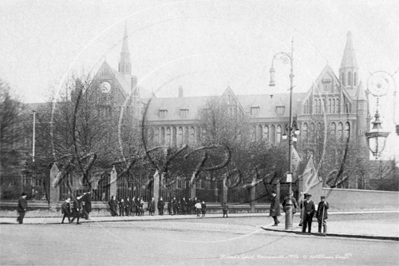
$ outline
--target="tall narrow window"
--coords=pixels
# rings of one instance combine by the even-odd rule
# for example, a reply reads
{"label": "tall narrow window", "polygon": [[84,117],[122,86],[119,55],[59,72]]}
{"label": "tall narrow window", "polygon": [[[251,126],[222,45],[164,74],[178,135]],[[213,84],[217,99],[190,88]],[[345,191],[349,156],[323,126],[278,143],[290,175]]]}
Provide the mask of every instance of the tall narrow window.
{"label": "tall narrow window", "polygon": [[161,129],[161,145],[164,145],[165,143],[165,129],[163,126]]}
{"label": "tall narrow window", "polygon": [[339,113],[339,100],[340,99],[336,98],[335,103],[336,104],[335,107],[336,113]]}
{"label": "tall narrow window", "polygon": [[330,132],[331,136],[335,138],[336,136],[336,124],[333,122],[332,121],[330,128],[331,126],[331,131]]}
{"label": "tall narrow window", "polygon": [[178,131],[177,144],[178,146],[182,146],[183,142],[183,129],[182,127],[178,127]]}
{"label": "tall narrow window", "polygon": [[269,128],[266,124],[263,129],[263,139],[265,140],[269,140]]}
{"label": "tall narrow window", "polygon": [[331,113],[332,112],[331,103],[332,105],[331,100],[331,99],[329,99],[328,102],[328,113]]}
{"label": "tall narrow window", "polygon": [[171,142],[171,129],[168,127],[166,130],[166,143],[164,143],[168,146],[170,146]]}
{"label": "tall narrow window", "polygon": [[276,143],[280,143],[281,139],[281,126],[279,125],[277,126],[276,135]]}
{"label": "tall narrow window", "polygon": [[349,71],[348,74],[348,86],[351,86],[352,84],[352,72]]}
{"label": "tall narrow window", "polygon": [[350,135],[350,123],[348,122],[345,123],[344,136],[344,140],[346,140]]}
{"label": "tall narrow window", "polygon": [[275,144],[275,126],[273,125],[271,125],[270,130],[270,136],[269,134],[270,138],[270,142],[274,144]]}
{"label": "tall narrow window", "polygon": [[337,138],[338,140],[342,140],[343,132],[343,125],[340,121],[340,123],[338,123],[338,129]]}
{"label": "tall narrow window", "polygon": [[354,84],[352,85],[356,86],[357,84],[357,74],[358,73],[354,72]]}
{"label": "tall narrow window", "polygon": [[303,123],[301,133],[302,131],[302,140],[305,144],[307,142],[308,138],[308,127],[307,123]]}

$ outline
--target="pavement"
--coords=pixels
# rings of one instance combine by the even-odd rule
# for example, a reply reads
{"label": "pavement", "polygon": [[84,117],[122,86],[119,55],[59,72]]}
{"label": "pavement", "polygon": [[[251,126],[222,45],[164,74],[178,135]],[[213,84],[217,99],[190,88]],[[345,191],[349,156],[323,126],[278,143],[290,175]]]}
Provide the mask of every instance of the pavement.
{"label": "pavement", "polygon": [[[312,225],[312,233],[302,233],[302,228],[298,226],[299,216],[294,217],[293,230],[285,230],[285,219],[284,215],[279,217],[280,223],[278,226],[273,226],[272,219],[267,213],[249,213],[229,214],[229,218],[235,218],[264,217],[267,222],[262,228],[267,231],[285,234],[303,234],[324,237],[324,236],[337,237],[371,239],[388,240],[399,241],[399,210],[394,211],[372,211],[350,212],[329,212],[329,219],[327,220],[328,228],[328,233],[324,235],[317,233],[317,222],[314,218]],[[106,222],[149,221],[199,219],[194,215],[169,215],[167,214],[162,216],[158,215],[151,216],[147,215],[141,216],[92,217],[88,220],[80,219],[81,224],[90,223]],[[24,225],[56,224],[60,224],[62,217],[49,217],[35,218],[27,215],[24,219]],[[13,224],[17,225],[16,217],[0,217],[0,224]],[[209,219],[222,218],[222,214],[206,214],[206,217],[201,219]]]}

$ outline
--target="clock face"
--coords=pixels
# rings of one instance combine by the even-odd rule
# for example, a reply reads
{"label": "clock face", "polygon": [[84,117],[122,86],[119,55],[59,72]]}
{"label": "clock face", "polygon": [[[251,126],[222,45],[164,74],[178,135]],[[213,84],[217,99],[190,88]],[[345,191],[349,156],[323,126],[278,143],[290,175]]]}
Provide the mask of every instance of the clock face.
{"label": "clock face", "polygon": [[374,73],[370,76],[368,80],[367,88],[368,92],[374,96],[379,97],[384,95],[387,93],[390,86],[390,82],[391,76],[388,74],[384,72],[379,71]]}
{"label": "clock face", "polygon": [[105,93],[109,93],[111,90],[111,86],[109,82],[102,82],[100,86],[101,90],[101,92]]}

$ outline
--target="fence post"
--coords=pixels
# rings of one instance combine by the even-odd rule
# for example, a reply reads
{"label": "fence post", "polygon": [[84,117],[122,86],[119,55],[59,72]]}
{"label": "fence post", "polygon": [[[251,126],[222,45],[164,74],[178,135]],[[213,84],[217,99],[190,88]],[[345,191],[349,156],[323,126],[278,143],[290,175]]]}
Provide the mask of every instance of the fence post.
{"label": "fence post", "polygon": [[158,205],[157,207],[159,196],[159,188],[160,180],[158,171],[156,171],[153,177],[154,177],[153,182],[153,197],[155,202],[154,207],[155,214],[159,214],[158,211]]}
{"label": "fence post", "polygon": [[110,175],[110,187],[109,185],[110,193],[110,199],[113,194],[115,197],[116,200],[117,198],[117,172],[115,168],[115,166],[114,165]]}
{"label": "fence post", "polygon": [[256,185],[255,187],[256,181],[256,177],[253,177],[252,184],[250,185],[252,185],[250,189],[250,204],[251,212],[254,213],[256,212],[255,205],[256,207],[256,200],[255,202],[256,194]]}

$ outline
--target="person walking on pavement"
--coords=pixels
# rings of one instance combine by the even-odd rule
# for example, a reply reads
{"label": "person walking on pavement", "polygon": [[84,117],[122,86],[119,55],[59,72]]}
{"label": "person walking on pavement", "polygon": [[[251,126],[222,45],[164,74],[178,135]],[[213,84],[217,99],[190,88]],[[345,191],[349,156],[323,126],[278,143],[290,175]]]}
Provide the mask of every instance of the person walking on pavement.
{"label": "person walking on pavement", "polygon": [[196,213],[198,218],[199,216],[200,218],[201,208],[201,203],[199,202],[197,202],[194,207],[195,207]]}
{"label": "person walking on pavement", "polygon": [[201,206],[202,218],[204,218],[206,213],[206,205],[205,201],[202,201]]}
{"label": "person walking on pavement", "polygon": [[318,221],[318,232],[321,233],[321,229],[323,225],[323,234],[326,234],[327,232],[327,222],[326,220],[328,219],[327,210],[329,209],[329,205],[328,202],[325,201],[325,196],[321,196],[321,201],[319,202],[316,214],[316,217]]}
{"label": "person walking on pavement", "polygon": [[273,217],[274,221],[274,222],[273,226],[277,226],[280,222],[277,217],[278,216],[280,216],[280,211],[279,200],[278,200],[276,192],[273,191],[272,194],[272,198],[270,208],[270,216]]}
{"label": "person walking on pavement", "polygon": [[64,222],[64,220],[67,216],[68,220],[68,223],[70,223],[71,209],[70,202],[70,198],[67,198],[63,204],[61,206],[61,210],[63,215],[62,222],[61,221],[62,225]]}
{"label": "person walking on pavement", "polygon": [[288,203],[291,198],[292,210],[291,208],[292,214],[292,220],[295,214],[298,207],[297,201],[296,200],[294,196],[292,190],[289,195],[284,198],[282,205],[284,212],[287,213],[288,209]]}
{"label": "person walking on pavement", "polygon": [[158,206],[158,211],[159,215],[163,215],[164,213],[164,204],[165,204],[162,197],[160,197],[158,201],[157,208]]}
{"label": "person walking on pavement", "polygon": [[315,207],[314,203],[311,199],[311,194],[307,194],[306,192],[305,196],[305,200],[303,203],[303,219],[302,232],[306,232],[306,228],[308,228],[308,233],[311,233],[312,220],[315,213]]}
{"label": "person walking on pavement", "polygon": [[228,210],[229,210],[228,206],[226,202],[223,202],[222,206],[223,214],[223,218],[226,218],[224,217],[228,218]]}
{"label": "person walking on pavement", "polygon": [[118,216],[117,209],[117,200],[116,202],[115,197],[116,196],[112,195],[110,201],[108,203],[110,210],[112,216]]}
{"label": "person walking on pavement", "polygon": [[121,198],[119,202],[119,216],[124,216],[125,208],[125,203],[123,198]]}
{"label": "person walking on pavement", "polygon": [[155,209],[155,200],[153,197],[149,203],[148,202],[148,207],[149,215],[152,216],[154,215]]}
{"label": "person walking on pavement", "polygon": [[130,203],[131,205],[129,197],[126,197],[125,204],[125,212],[126,216],[130,216],[130,207],[131,209]]}
{"label": "person walking on pavement", "polygon": [[89,215],[92,209],[91,198],[91,192],[89,191],[87,191],[84,195],[82,199],[84,203],[83,214],[85,219],[87,220],[89,219]]}
{"label": "person walking on pavement", "polygon": [[17,211],[19,215],[17,219],[17,222],[19,222],[19,224],[23,224],[23,220],[27,209],[27,199],[26,201],[27,194],[24,192],[22,192],[21,196],[18,201]]}
{"label": "person walking on pavement", "polygon": [[73,217],[71,221],[70,220],[70,224],[71,222],[72,224],[76,217],[77,220],[77,224],[80,224],[79,219],[80,219],[81,211],[82,206],[81,197],[77,197],[73,199],[72,215]]}

